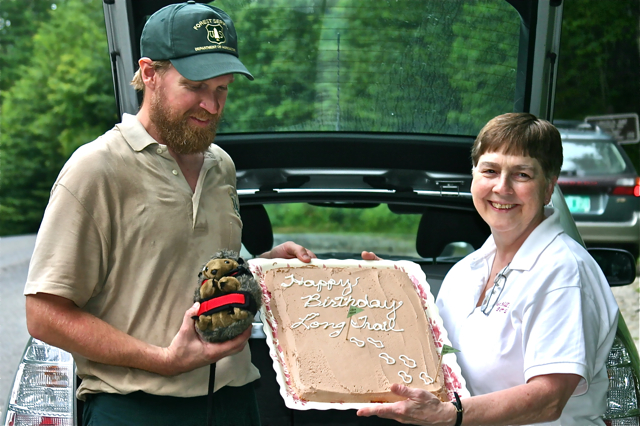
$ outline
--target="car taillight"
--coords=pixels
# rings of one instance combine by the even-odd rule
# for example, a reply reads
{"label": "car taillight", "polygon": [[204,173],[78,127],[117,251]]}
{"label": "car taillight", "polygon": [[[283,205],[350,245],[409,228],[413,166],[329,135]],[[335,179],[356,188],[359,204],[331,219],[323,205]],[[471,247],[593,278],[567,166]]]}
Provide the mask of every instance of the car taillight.
{"label": "car taillight", "polygon": [[42,426],[46,425],[65,426],[71,426],[75,423],[73,419],[74,401],[74,364],[72,356],[67,352],[35,339],[31,339],[19,367],[11,394],[6,415],[5,426]]}
{"label": "car taillight", "polygon": [[606,364],[609,378],[609,388],[607,392],[608,407],[605,416],[605,423],[609,426],[636,426],[640,425],[640,411],[638,406],[637,379],[634,375],[630,356],[622,341],[616,336]]}
{"label": "car taillight", "polygon": [[612,192],[613,195],[630,195],[640,197],[640,177],[636,177],[635,179],[631,178],[622,178],[617,180],[614,188]]}

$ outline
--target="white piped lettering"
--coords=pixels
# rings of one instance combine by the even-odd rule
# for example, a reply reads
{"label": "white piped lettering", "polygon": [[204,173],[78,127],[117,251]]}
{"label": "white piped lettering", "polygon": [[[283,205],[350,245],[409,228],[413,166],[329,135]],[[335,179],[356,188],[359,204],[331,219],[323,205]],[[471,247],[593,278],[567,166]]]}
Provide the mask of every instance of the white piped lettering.
{"label": "white piped lettering", "polygon": [[300,319],[300,321],[292,324],[290,328],[295,329],[301,326],[308,330],[311,329],[323,328],[324,329],[332,328],[337,330],[330,333],[329,336],[333,338],[338,337],[341,333],[346,325],[346,321],[341,322],[337,323],[331,322],[323,322],[313,321],[307,324],[307,321],[311,321],[321,315],[318,313],[311,313]]}

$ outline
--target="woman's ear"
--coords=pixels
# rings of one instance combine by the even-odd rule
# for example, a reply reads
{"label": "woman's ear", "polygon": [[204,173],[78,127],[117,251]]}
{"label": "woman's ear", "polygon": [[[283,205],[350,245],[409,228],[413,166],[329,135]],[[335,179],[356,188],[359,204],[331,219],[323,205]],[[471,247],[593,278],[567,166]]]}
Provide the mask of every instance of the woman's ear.
{"label": "woman's ear", "polygon": [[547,205],[550,203],[553,192],[558,179],[557,175],[556,177],[552,177],[548,183],[545,193],[545,203],[543,204]]}

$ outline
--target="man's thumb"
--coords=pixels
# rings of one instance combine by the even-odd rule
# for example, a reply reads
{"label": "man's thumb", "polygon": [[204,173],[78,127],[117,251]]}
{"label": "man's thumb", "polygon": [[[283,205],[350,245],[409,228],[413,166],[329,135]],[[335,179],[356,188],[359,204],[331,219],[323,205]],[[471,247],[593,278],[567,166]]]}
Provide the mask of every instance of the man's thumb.
{"label": "man's thumb", "polygon": [[198,311],[200,307],[200,303],[199,302],[195,302],[193,306],[185,312],[185,319],[190,319],[195,316],[197,316]]}

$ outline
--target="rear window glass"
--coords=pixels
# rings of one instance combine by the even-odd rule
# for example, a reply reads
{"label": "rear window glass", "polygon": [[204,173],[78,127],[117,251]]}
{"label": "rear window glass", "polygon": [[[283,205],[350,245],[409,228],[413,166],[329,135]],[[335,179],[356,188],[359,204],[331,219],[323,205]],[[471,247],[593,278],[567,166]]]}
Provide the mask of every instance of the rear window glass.
{"label": "rear window glass", "polygon": [[[386,204],[371,205],[367,207],[347,204],[343,207],[304,203],[264,204],[271,223],[274,239],[274,246],[289,241],[293,241],[311,250],[322,258],[359,258],[363,250],[372,251],[386,259],[422,259],[416,249],[416,240],[422,215],[418,213],[398,213],[391,211]],[[453,242],[445,246],[438,261],[456,261],[472,252],[474,248],[466,242]],[[250,257],[249,253],[243,249],[242,256]],[[437,233],[437,223],[432,229]]]}
{"label": "rear window glass", "polygon": [[381,255],[409,257],[419,257],[416,251],[416,237],[421,214],[395,214],[384,204],[368,208],[328,207],[303,203],[265,205],[273,228],[274,238],[274,245],[291,240],[319,254],[326,253],[342,253],[360,256],[362,250],[373,251]]}
{"label": "rear window glass", "polygon": [[464,135],[476,135],[484,123],[498,114],[514,110],[521,19],[517,11],[504,0],[454,0],[438,1],[410,0],[365,1],[357,0],[270,0],[257,2],[245,0],[219,0],[212,4],[228,12],[234,21],[238,33],[240,58],[255,77],[253,82],[239,76],[230,88],[230,99],[220,133],[303,131],[354,132],[380,132]]}
{"label": "rear window glass", "polygon": [[626,168],[626,164],[620,152],[618,147],[615,143],[606,141],[563,141],[563,152],[564,158],[561,175],[566,176],[612,175],[624,172]]}

